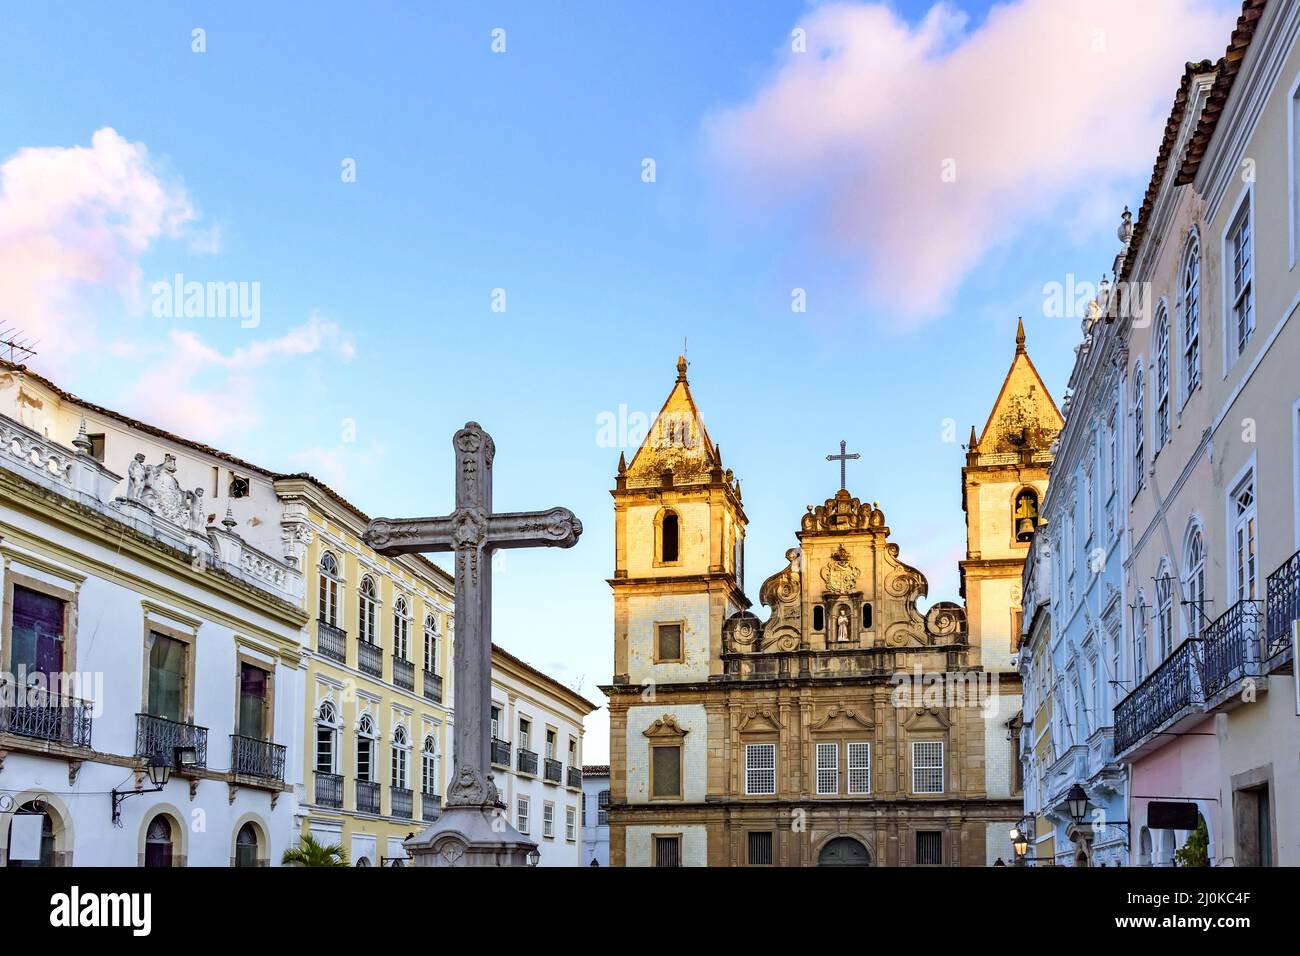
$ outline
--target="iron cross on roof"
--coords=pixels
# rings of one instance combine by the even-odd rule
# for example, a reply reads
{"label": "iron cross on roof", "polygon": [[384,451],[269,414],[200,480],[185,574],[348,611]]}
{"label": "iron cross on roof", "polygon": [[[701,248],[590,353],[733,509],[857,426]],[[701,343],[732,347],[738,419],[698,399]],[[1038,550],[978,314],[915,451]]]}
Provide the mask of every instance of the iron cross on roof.
{"label": "iron cross on roof", "polygon": [[837,455],[826,455],[827,461],[839,461],[841,479],[840,490],[846,490],[846,461],[860,459],[861,455],[858,453],[846,453],[846,441],[840,440],[840,453]]}

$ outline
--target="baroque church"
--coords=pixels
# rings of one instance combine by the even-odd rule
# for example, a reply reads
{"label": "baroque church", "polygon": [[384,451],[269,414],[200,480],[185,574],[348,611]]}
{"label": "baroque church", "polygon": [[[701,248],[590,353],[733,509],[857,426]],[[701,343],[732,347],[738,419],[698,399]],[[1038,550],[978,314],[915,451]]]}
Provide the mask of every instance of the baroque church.
{"label": "baroque church", "polygon": [[1023,814],[1019,775],[1020,683],[1014,664],[1022,571],[1062,419],[1025,351],[1021,327],[1012,364],[982,432],[973,432],[961,478],[968,550],[960,568],[963,605],[943,601],[918,610],[929,589],[924,574],[905,562],[906,531],[895,541],[880,503],[861,500],[843,486],[798,517],[795,543],[758,590],[761,615],[745,593],[745,512],[738,478],[724,464],[691,394],[683,357],[671,393],[631,462],[621,455],[615,484],[614,679],[609,687],[611,751],[610,862],[616,866],[980,866],[1013,859],[1008,832]]}

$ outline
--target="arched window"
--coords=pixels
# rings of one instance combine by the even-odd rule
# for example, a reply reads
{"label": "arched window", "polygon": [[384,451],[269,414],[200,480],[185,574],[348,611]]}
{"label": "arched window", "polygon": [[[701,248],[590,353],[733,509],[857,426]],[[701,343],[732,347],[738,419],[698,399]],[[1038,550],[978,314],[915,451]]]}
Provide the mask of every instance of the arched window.
{"label": "arched window", "polygon": [[333,627],[338,627],[338,600],[340,576],[337,560],[333,554],[327,551],[321,558],[319,569],[319,585],[318,616],[321,621]]}
{"label": "arched window", "polygon": [[1155,335],[1155,383],[1156,387],[1155,436],[1155,450],[1157,454],[1169,440],[1171,427],[1170,406],[1170,355],[1169,326],[1167,310],[1162,303],[1157,317]]}
{"label": "arched window", "polygon": [[676,512],[670,510],[662,514],[660,525],[660,549],[659,562],[664,563],[673,563],[679,561],[680,519]]}
{"label": "arched window", "polygon": [[362,579],[359,592],[359,629],[358,634],[361,641],[371,644],[376,643],[376,612],[378,601],[377,589],[373,579],[368,575]]}
{"label": "arched window", "polygon": [[407,733],[404,727],[398,724],[393,732],[392,749],[391,786],[397,789],[408,790],[408,754],[409,746]]}
{"label": "arched window", "polygon": [[436,743],[432,735],[427,735],[424,740],[421,755],[421,770],[422,792],[425,796],[436,795],[438,791],[437,758]]}
{"label": "arched window", "polygon": [[816,631],[822,631],[825,626],[825,612],[823,606],[818,605],[813,608],[813,629]]}
{"label": "arched window", "polygon": [[360,719],[358,723],[356,774],[359,781],[372,782],[374,769],[373,762],[373,754],[375,734],[373,720],[369,714],[364,714]]}
{"label": "arched window", "polygon": [[396,658],[404,661],[409,660],[409,641],[410,619],[408,602],[405,597],[398,597],[394,604],[393,625],[393,653]]}
{"label": "arched window", "polygon": [[257,867],[259,863],[259,835],[256,827],[250,822],[243,825],[237,835],[236,840],[235,867],[248,868]]}
{"label": "arched window", "polygon": [[863,630],[872,628],[872,603],[864,603],[862,607],[862,626]]}
{"label": "arched window", "polygon": [[424,669],[426,673],[437,674],[437,623],[435,615],[431,613],[426,615],[424,623]]}
{"label": "arched window", "polygon": [[1189,609],[1188,618],[1188,637],[1200,637],[1205,613],[1205,553],[1203,535],[1199,525],[1193,525],[1188,536],[1185,557],[1185,566],[1187,570],[1186,592]]}
{"label": "arched window", "polygon": [[1134,493],[1145,485],[1145,473],[1144,386],[1144,371],[1140,363],[1135,368],[1133,386],[1133,404],[1132,408],[1134,427]]}
{"label": "arched window", "polygon": [[331,701],[323,701],[318,710],[316,735],[316,753],[315,768],[317,773],[335,774],[337,765],[337,710]]}
{"label": "arched window", "polygon": [[145,866],[153,868],[170,868],[173,864],[173,829],[170,821],[164,814],[159,814],[149,823],[146,835],[145,856]]}
{"label": "arched window", "polygon": [[1199,384],[1200,370],[1199,326],[1200,314],[1200,262],[1199,239],[1194,230],[1189,238],[1185,249],[1181,276],[1184,382],[1184,402]]}
{"label": "arched window", "polygon": [[[26,820],[34,816],[40,818],[40,841],[37,859],[16,859],[11,856],[6,863],[6,867],[23,868],[53,867],[55,863],[55,840],[53,820],[44,803],[28,802],[19,807],[13,819],[21,817]],[[14,823],[10,821],[10,846],[12,851]]]}
{"label": "arched window", "polygon": [[1014,508],[1013,521],[1017,542],[1028,542],[1032,540],[1038,525],[1039,513],[1038,496],[1036,491],[1031,488],[1024,488],[1016,495]]}
{"label": "arched window", "polygon": [[1173,599],[1174,583],[1171,570],[1167,560],[1162,560],[1155,583],[1156,605],[1156,616],[1157,658],[1162,662],[1172,653],[1174,637],[1173,630],[1174,617],[1173,610]]}

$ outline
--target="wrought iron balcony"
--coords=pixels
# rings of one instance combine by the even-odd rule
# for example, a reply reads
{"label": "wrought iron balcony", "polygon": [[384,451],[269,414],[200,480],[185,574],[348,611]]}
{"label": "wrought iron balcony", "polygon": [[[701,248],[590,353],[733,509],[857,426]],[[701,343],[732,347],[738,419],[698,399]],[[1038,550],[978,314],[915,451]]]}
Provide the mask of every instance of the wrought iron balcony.
{"label": "wrought iron balcony", "polygon": [[16,689],[13,682],[0,681],[0,732],[74,747],[89,748],[91,744],[92,726],[91,705],[84,701],[58,695],[46,690],[32,687]]}
{"label": "wrought iron balcony", "polygon": [[1205,696],[1207,700],[1243,678],[1260,676],[1260,645],[1259,610],[1255,601],[1239,601],[1205,629],[1202,642],[1203,672],[1202,676]]}
{"label": "wrought iron balcony", "polygon": [[442,799],[440,795],[428,792],[422,792],[421,796],[422,808],[421,818],[425,822],[435,822],[441,814],[442,803]]}
{"label": "wrought iron balcony", "polygon": [[237,735],[231,735],[232,752],[231,761],[231,772],[236,776],[256,779],[269,782],[282,783],[284,779],[286,748],[270,741]]}
{"label": "wrought iron balcony", "polygon": [[398,687],[410,691],[414,690],[414,664],[409,661],[394,655],[393,660],[393,684]]}
{"label": "wrought iron balcony", "polygon": [[343,804],[343,777],[337,774],[319,771],[315,771],[315,801],[317,805],[335,808],[341,808]]}
{"label": "wrought iron balcony", "polygon": [[1204,699],[1196,672],[1200,666],[1200,639],[1188,639],[1176,648],[1168,658],[1116,706],[1115,713],[1115,749],[1117,754],[1122,754],[1148,737],[1158,732],[1171,722],[1185,709],[1202,703]]}
{"label": "wrought iron balcony", "polygon": [[207,766],[208,729],[194,725],[147,714],[137,714],[137,727],[135,755],[139,757],[150,757],[160,753],[172,760],[178,748],[192,748],[195,753],[195,762],[188,766],[192,769],[201,769]]}
{"label": "wrought iron balcony", "polygon": [[423,673],[423,696],[427,699],[436,703],[441,703],[443,699],[443,678],[439,675],[431,671],[425,670]]}
{"label": "wrought iron balcony", "polygon": [[1265,657],[1270,660],[1285,652],[1291,645],[1295,621],[1300,618],[1300,550],[1267,577],[1267,584]]}
{"label": "wrought iron balcony", "polygon": [[390,787],[390,798],[391,816],[410,820],[413,816],[413,792],[409,789]]}
{"label": "wrought iron balcony", "polygon": [[362,780],[356,780],[356,811],[360,812],[376,814],[380,813],[380,783]]}
{"label": "wrought iron balcony", "polygon": [[494,737],[491,742],[491,760],[493,764],[509,768],[511,760],[511,743]]}
{"label": "wrought iron balcony", "polygon": [[543,767],[544,771],[544,779],[548,782],[559,784],[563,777],[563,765],[560,761],[549,758],[545,758]]}
{"label": "wrought iron balcony", "polygon": [[336,626],[319,620],[317,624],[318,638],[318,652],[323,656],[342,662],[346,662],[346,631]]}
{"label": "wrought iron balcony", "polygon": [[581,768],[577,766],[569,766],[567,769],[567,787],[574,789],[581,789],[582,783],[582,775]]}
{"label": "wrought iron balcony", "polygon": [[378,645],[362,640],[358,640],[358,666],[361,671],[377,677],[382,677],[382,650]]}
{"label": "wrought iron balcony", "polygon": [[536,775],[538,770],[538,757],[537,753],[520,748],[517,752],[517,770],[521,773]]}

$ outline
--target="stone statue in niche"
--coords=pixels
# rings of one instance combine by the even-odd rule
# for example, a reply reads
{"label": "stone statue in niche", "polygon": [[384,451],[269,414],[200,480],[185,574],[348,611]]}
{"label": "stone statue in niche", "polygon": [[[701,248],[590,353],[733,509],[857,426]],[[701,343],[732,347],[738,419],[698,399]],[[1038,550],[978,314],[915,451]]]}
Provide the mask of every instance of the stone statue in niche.
{"label": "stone statue in niche", "polygon": [[838,611],[836,618],[835,627],[836,641],[842,643],[847,643],[850,639],[850,626],[849,613],[847,607],[841,606]]}

